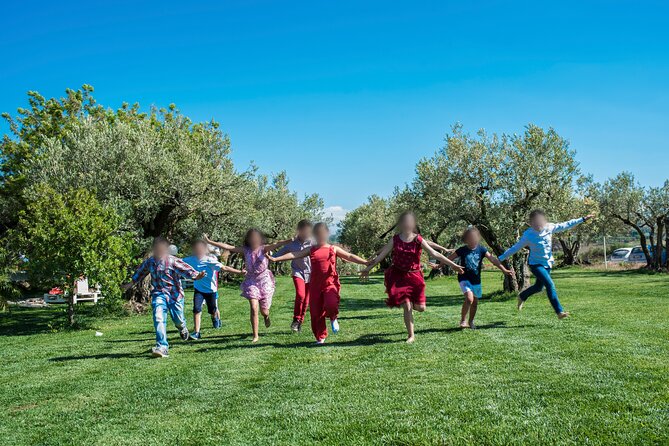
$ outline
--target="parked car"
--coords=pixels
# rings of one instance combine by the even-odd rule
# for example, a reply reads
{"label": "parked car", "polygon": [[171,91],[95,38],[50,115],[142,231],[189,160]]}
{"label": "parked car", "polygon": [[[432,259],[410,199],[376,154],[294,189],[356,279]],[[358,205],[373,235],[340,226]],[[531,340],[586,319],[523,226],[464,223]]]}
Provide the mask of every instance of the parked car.
{"label": "parked car", "polygon": [[610,262],[625,262],[629,261],[629,257],[633,249],[631,248],[619,248],[619,249],[614,250],[609,259]]}
{"label": "parked car", "polygon": [[641,246],[636,246],[634,247],[633,247],[628,257],[627,261],[633,263],[647,263],[647,261],[642,248]]}

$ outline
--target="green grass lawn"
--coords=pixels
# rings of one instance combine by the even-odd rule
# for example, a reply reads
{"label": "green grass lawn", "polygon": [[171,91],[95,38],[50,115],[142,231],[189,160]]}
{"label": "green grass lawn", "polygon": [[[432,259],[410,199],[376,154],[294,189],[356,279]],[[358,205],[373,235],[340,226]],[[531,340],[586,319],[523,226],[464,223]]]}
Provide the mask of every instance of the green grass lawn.
{"label": "green grass lawn", "polygon": [[[235,288],[221,288],[222,330],[213,331],[205,317],[202,341],[183,343],[170,323],[170,358],[152,360],[147,353],[154,342],[151,317],[147,315],[97,321],[95,328],[105,334],[97,338],[92,330],[51,332],[49,325],[57,310],[15,310],[0,317],[0,406],[0,445],[232,445],[485,444],[669,444],[669,276],[627,272],[608,273],[571,268],[554,273],[562,302],[574,317],[558,322],[544,294],[532,297],[521,314],[515,312],[515,300],[483,300],[479,306],[478,331],[457,329],[461,299],[454,277],[428,281],[428,311],[416,316],[417,342],[407,346],[401,312],[384,307],[382,280],[377,276],[364,285],[351,278],[343,281],[339,335],[329,337],[327,346],[315,347],[307,324],[301,334],[291,334],[288,329],[292,316],[292,282],[284,277],[278,279],[270,330],[262,329],[259,345],[250,345],[248,305]],[[484,272],[485,293],[499,290],[501,279],[497,272]]]}

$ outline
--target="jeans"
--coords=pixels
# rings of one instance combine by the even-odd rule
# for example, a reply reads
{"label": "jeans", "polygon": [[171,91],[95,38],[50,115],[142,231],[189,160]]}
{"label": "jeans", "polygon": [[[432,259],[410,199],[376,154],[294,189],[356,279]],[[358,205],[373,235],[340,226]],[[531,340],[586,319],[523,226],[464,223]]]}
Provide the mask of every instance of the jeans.
{"label": "jeans", "polygon": [[153,318],[156,337],[156,346],[161,347],[168,348],[167,333],[166,334],[167,313],[169,312],[170,316],[176,327],[180,331],[187,326],[184,315],[184,299],[171,300],[165,295],[153,295],[152,300]]}
{"label": "jeans", "polygon": [[555,312],[559,314],[564,311],[562,306],[559,301],[556,289],[553,281],[551,277],[551,269],[540,265],[529,265],[529,267],[536,279],[535,283],[520,293],[520,297],[524,302],[532,295],[541,291],[542,291],[545,286],[548,298]]}

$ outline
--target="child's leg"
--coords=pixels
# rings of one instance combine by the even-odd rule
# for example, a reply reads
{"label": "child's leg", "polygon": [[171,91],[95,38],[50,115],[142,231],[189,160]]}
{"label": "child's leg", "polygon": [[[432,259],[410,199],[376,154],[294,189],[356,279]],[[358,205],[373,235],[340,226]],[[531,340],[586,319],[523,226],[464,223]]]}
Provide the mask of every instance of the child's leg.
{"label": "child's leg", "polygon": [[323,340],[327,337],[326,318],[322,293],[311,293],[310,298],[310,314],[312,331],[317,341]]}
{"label": "child's leg", "polygon": [[252,342],[258,342],[258,318],[259,304],[257,299],[249,299],[250,309],[250,319],[252,330],[253,337]]}
{"label": "child's leg", "polygon": [[193,303],[194,323],[194,332],[198,333],[200,332],[201,320],[202,307],[204,296],[199,291],[195,290],[194,293]]}
{"label": "child's leg", "polygon": [[166,297],[162,296],[153,296],[152,301],[153,319],[156,338],[156,346],[168,349],[168,344],[166,330],[166,324],[167,310]]}
{"label": "child's leg", "polygon": [[266,298],[258,301],[259,305],[260,313],[262,314],[266,328],[269,328],[271,324],[270,319],[270,312],[271,300]]}
{"label": "child's leg", "polygon": [[212,323],[215,328],[220,328],[220,315],[218,309],[218,304],[217,293],[213,292],[214,293],[208,293],[204,294],[204,300],[206,304],[208,312],[212,319]]}
{"label": "child's leg", "polygon": [[543,277],[540,270],[544,268],[539,265],[529,265],[529,267],[535,277],[535,283],[531,286],[522,291],[519,295],[520,299],[524,302],[532,295],[537,293],[543,290],[544,286],[544,282]]}
{"label": "child's leg", "polygon": [[470,303],[469,316],[468,321],[470,328],[475,328],[473,327],[472,327],[477,310],[478,304],[478,299],[477,297],[472,295],[472,300]]}
{"label": "child's leg", "polygon": [[414,341],[414,322],[412,308],[412,304],[409,300],[405,300],[402,304],[402,307],[404,311],[404,321],[407,331],[408,336],[406,342],[410,343]]}
{"label": "child's leg", "polygon": [[294,314],[294,320],[301,323],[303,322],[304,317],[306,310],[308,300],[307,299],[307,287],[304,281],[301,277],[297,277],[293,276],[293,281],[295,289]]}
{"label": "child's leg", "polygon": [[187,328],[187,325],[184,312],[184,299],[180,299],[178,300],[174,300],[168,301],[167,306],[172,320],[178,330],[181,331]]}
{"label": "child's leg", "polygon": [[542,266],[538,266],[540,267],[532,270],[537,278],[538,281],[541,276],[541,280],[546,288],[546,292],[550,302],[556,314],[559,314],[565,312],[558,298],[557,292],[553,281],[551,275],[551,270],[546,268]]}
{"label": "child's leg", "polygon": [[472,303],[475,301],[475,298],[472,291],[470,289],[463,294],[464,298],[461,311],[461,319],[460,326],[469,326],[466,323],[467,315],[471,310]]}
{"label": "child's leg", "polygon": [[323,294],[323,305],[324,311],[327,317],[331,320],[336,320],[338,317],[340,298],[339,292],[335,289],[327,289]]}

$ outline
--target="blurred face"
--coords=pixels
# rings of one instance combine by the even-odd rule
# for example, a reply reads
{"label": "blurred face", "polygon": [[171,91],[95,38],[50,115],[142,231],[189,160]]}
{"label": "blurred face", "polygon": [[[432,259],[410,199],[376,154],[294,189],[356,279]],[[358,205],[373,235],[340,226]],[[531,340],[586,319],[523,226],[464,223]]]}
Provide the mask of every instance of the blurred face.
{"label": "blurred face", "polygon": [[304,241],[312,237],[312,227],[308,226],[299,229],[297,234],[299,239]]}
{"label": "blurred face", "polygon": [[152,250],[153,252],[153,256],[157,258],[161,258],[166,257],[169,253],[169,244],[164,242],[161,242],[154,245]]}
{"label": "blurred face", "polygon": [[464,241],[466,245],[470,248],[474,248],[479,245],[480,241],[480,233],[477,231],[471,231],[467,233],[467,234]]}
{"label": "blurred face", "polygon": [[199,258],[203,258],[207,255],[208,251],[206,244],[198,242],[193,245],[192,251],[194,256]]}
{"label": "blurred face", "polygon": [[416,221],[415,216],[411,214],[408,214],[403,216],[399,223],[399,228],[403,233],[407,233],[414,232],[416,228]]}
{"label": "blurred face", "polygon": [[324,227],[319,227],[318,229],[314,231],[314,236],[316,240],[316,243],[320,245],[328,243],[330,234],[328,229]]}
{"label": "blurred face", "polygon": [[260,247],[262,243],[262,239],[261,235],[257,232],[256,233],[255,231],[250,234],[248,239],[249,247],[252,249],[256,249]]}
{"label": "blurred face", "polygon": [[547,220],[545,216],[538,214],[540,215],[535,215],[530,221],[530,226],[534,229],[538,231],[542,230],[547,224]]}

